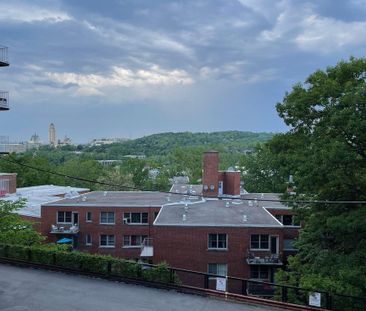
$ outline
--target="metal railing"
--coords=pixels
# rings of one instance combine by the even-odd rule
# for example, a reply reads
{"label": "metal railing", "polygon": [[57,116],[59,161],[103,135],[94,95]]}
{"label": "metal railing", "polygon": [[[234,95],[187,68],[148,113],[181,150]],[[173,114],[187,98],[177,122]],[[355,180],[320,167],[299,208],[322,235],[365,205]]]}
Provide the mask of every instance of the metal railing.
{"label": "metal railing", "polygon": [[[219,296],[229,297],[233,299],[243,300],[247,299],[261,303],[276,305],[280,306],[285,304],[289,306],[294,310],[319,310],[324,309],[338,311],[358,311],[365,310],[366,301],[366,297],[359,297],[328,292],[323,290],[310,289],[287,285],[282,284],[278,284],[256,280],[225,276],[178,268],[167,267],[168,276],[164,282],[165,286],[171,286],[175,288],[190,289]],[[31,266],[36,264],[37,267],[62,271],[69,271],[71,268],[65,268],[64,264],[60,266],[55,261],[55,253],[53,256],[53,263],[49,264],[32,263],[34,249],[30,248],[26,249],[26,256],[15,256],[9,253],[11,245],[3,247],[3,252],[0,256],[0,261]],[[122,279],[124,278],[112,272],[111,268],[113,259],[104,258],[106,259],[100,259],[98,271],[88,270],[88,275],[95,276],[104,277],[108,279]],[[142,270],[157,268],[160,266],[140,262],[135,264],[140,264]],[[80,272],[85,274],[83,268],[84,263],[80,261],[77,269],[73,268],[71,269],[76,273]],[[310,298],[316,296],[315,302],[319,303],[318,307],[313,306],[309,306]]]}
{"label": "metal railing", "polygon": [[9,65],[8,58],[8,48],[4,46],[0,46],[0,65],[3,66],[7,66]]}
{"label": "metal railing", "polygon": [[9,93],[6,91],[0,91],[0,110],[8,110],[9,108]]}

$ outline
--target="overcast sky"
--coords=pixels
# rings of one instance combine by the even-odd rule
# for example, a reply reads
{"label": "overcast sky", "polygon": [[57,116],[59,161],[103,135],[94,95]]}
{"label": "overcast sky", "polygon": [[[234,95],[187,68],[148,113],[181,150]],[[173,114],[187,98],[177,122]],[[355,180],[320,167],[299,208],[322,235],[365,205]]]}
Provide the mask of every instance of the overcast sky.
{"label": "overcast sky", "polygon": [[12,140],[28,140],[35,131],[46,142],[49,122],[55,123],[58,139],[67,134],[75,142],[85,142],[93,138],[110,137],[137,137],[153,133],[171,131],[210,131],[233,130],[278,132],[287,130],[282,120],[277,116],[275,105],[296,82],[302,81],[316,69],[323,69],[351,56],[364,57],[366,50],[366,0],[316,0],[312,1],[272,0],[194,0],[190,1],[132,0],[101,1],[97,0],[70,0],[32,1],[0,0],[0,43],[9,47],[10,67],[0,69],[0,88],[9,91],[11,111],[0,113],[0,135],[7,135]]}

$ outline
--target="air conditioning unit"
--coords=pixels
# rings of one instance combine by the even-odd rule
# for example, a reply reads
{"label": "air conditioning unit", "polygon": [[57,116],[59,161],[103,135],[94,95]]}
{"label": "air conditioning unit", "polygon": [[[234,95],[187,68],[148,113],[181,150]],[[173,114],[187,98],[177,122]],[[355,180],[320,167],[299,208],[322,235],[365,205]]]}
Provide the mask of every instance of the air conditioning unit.
{"label": "air conditioning unit", "polygon": [[125,224],[129,224],[130,223],[130,219],[128,218],[123,218],[123,223]]}

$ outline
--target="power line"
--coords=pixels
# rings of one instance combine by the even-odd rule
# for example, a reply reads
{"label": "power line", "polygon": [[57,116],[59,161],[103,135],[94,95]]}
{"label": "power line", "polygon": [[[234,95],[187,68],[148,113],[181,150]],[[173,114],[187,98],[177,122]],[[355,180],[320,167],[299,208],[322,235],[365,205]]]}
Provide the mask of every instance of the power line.
{"label": "power line", "polygon": [[[135,187],[123,185],[118,185],[100,181],[69,175],[48,170],[36,167],[30,165],[7,159],[3,157],[1,159],[9,163],[15,164],[24,167],[53,175],[94,184],[98,184],[106,186],[115,187],[119,187],[123,189],[137,191],[143,191],[164,193],[168,194],[181,195],[188,195],[191,197],[196,197],[201,198],[205,196],[198,194],[187,193],[187,194],[168,191],[164,191],[160,190],[157,191],[148,189],[143,189]],[[337,201],[331,200],[292,200],[270,199],[258,198],[254,197],[250,198],[244,198],[242,197],[238,198],[234,197],[229,199],[236,200],[249,201],[270,202],[275,203],[302,204],[366,204],[366,201],[361,201],[341,200]],[[222,199],[223,198],[217,197],[209,197],[214,198]]]}

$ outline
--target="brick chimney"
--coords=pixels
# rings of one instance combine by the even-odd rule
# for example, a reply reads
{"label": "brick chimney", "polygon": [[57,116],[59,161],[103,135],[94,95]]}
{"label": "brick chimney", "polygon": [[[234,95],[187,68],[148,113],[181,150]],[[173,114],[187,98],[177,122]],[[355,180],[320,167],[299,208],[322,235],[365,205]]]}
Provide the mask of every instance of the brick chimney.
{"label": "brick chimney", "polygon": [[219,164],[219,153],[216,151],[208,151],[203,154],[203,196],[208,197],[218,197],[218,186],[219,178],[218,174]]}

